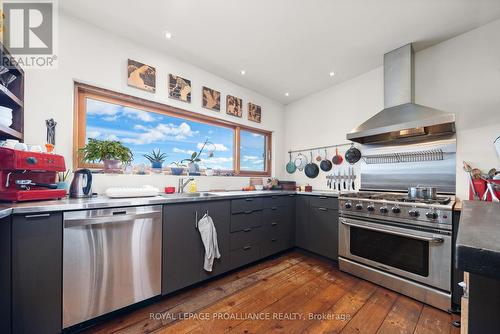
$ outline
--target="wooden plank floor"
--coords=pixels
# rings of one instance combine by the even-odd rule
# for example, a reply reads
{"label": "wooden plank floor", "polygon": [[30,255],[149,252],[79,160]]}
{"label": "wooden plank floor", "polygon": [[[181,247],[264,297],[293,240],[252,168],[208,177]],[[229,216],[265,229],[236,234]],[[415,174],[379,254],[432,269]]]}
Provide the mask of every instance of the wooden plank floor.
{"label": "wooden plank floor", "polygon": [[158,302],[89,329],[87,333],[245,333],[368,333],[388,334],[393,333],[442,333],[459,334],[459,330],[450,324],[458,318],[409,298],[342,272],[330,262],[296,252],[290,252],[285,254],[168,297]]}

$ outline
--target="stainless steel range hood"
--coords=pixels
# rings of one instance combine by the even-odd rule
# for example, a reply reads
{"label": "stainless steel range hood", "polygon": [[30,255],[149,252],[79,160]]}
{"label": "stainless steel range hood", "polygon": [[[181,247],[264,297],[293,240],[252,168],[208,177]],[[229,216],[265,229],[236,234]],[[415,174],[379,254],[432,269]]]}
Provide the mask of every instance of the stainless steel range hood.
{"label": "stainless steel range hood", "polygon": [[422,140],[428,137],[438,137],[455,133],[455,115],[432,108],[420,105],[414,103],[414,55],[412,44],[408,44],[384,55],[384,109],[347,134],[347,139],[353,141],[365,144],[378,143],[397,140],[404,141]]}

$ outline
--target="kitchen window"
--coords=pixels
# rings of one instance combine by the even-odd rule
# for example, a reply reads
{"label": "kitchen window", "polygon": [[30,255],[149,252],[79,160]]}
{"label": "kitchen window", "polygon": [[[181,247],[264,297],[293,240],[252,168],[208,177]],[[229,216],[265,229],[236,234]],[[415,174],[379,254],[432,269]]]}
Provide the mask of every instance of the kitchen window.
{"label": "kitchen window", "polygon": [[81,84],[75,84],[75,130],[74,165],[78,167],[102,168],[102,164],[92,164],[81,162],[77,149],[84,147],[90,138],[102,140],[114,140],[119,141],[130,149],[134,155],[132,166],[149,166],[149,161],[143,156],[159,149],[168,156],[163,164],[164,170],[168,171],[177,162],[190,157],[193,152],[198,152],[206,140],[209,142],[202,153],[199,164],[201,171],[210,168],[223,174],[271,176],[271,133],[237,124],[150,101]]}

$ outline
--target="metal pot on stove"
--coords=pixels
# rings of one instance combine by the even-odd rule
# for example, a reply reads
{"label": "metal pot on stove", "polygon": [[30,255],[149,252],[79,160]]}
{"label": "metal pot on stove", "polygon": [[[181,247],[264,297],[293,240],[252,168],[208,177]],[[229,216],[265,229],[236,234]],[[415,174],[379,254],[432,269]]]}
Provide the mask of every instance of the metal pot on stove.
{"label": "metal pot on stove", "polygon": [[408,197],[410,198],[423,199],[436,199],[437,197],[437,188],[435,187],[416,185],[418,186],[410,187],[408,189]]}

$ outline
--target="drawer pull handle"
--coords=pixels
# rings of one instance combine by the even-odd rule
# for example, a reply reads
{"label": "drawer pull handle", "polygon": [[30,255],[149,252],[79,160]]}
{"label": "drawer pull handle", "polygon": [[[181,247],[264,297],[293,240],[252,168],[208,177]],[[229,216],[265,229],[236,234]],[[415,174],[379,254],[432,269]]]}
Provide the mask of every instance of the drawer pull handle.
{"label": "drawer pull handle", "polygon": [[277,226],[278,225],[277,222],[273,222],[272,221],[271,226]]}
{"label": "drawer pull handle", "polygon": [[50,217],[50,214],[48,213],[46,214],[42,214],[26,215],[25,217],[26,219],[30,219],[45,218]]}
{"label": "drawer pull handle", "polygon": [[247,198],[244,200],[249,202],[254,200],[251,198]]}
{"label": "drawer pull handle", "polygon": [[247,210],[249,211],[244,211],[244,214],[250,214],[254,211],[252,210]]}
{"label": "drawer pull handle", "polygon": [[279,208],[277,207],[272,207],[271,210],[277,210]]}
{"label": "drawer pull handle", "polygon": [[326,199],[329,197],[323,196],[319,196],[319,199]]}
{"label": "drawer pull handle", "polygon": [[249,245],[244,247],[243,246],[243,250],[245,250],[245,251],[250,249],[253,247]]}
{"label": "drawer pull handle", "polygon": [[249,228],[247,228],[242,231],[244,232],[249,232],[253,229]]}
{"label": "drawer pull handle", "polygon": [[113,215],[122,215],[127,214],[127,211],[116,211],[111,214]]}
{"label": "drawer pull handle", "polygon": [[271,240],[272,242],[276,242],[278,240],[276,238],[272,238]]}
{"label": "drawer pull handle", "polygon": [[324,211],[328,211],[327,210],[326,208],[319,207],[318,210]]}

